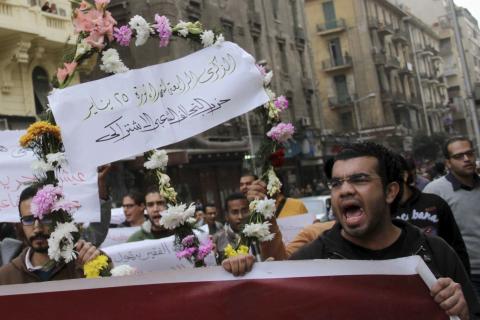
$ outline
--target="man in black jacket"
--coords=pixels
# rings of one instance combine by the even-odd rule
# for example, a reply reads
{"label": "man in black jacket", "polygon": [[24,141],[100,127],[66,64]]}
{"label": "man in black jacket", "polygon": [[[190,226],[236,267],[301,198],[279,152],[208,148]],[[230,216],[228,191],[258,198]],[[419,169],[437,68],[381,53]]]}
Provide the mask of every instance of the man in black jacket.
{"label": "man in black jacket", "polygon": [[[372,143],[359,143],[345,146],[335,159],[330,183],[332,206],[338,222],[333,228],[314,241],[295,252],[290,259],[296,260],[333,258],[338,259],[382,260],[415,255],[420,255],[436,276],[440,277],[431,289],[431,296],[447,314],[459,316],[463,320],[480,316],[480,307],[471,283],[457,255],[442,239],[425,235],[418,229],[401,221],[392,222],[391,212],[395,212],[401,193],[402,176],[396,155],[382,146]],[[222,264],[225,269],[237,276],[251,269],[254,260],[252,256],[239,256],[225,260]]]}
{"label": "man in black jacket", "polygon": [[416,188],[414,177],[411,172],[407,161],[400,155],[398,159],[401,166],[403,181],[403,192],[397,209],[394,218],[406,221],[420,228],[425,234],[437,236],[443,239],[453,248],[463,264],[468,274],[470,274],[470,265],[469,258],[465,244],[452,212],[448,203],[438,196],[434,194],[424,193]]}

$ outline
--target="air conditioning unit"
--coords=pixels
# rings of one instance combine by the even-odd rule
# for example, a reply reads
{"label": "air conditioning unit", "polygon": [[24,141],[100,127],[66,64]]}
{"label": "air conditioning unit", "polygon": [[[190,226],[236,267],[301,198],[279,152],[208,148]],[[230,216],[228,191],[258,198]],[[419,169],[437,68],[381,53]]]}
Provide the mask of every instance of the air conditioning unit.
{"label": "air conditioning unit", "polygon": [[0,130],[9,130],[8,124],[8,120],[6,119],[0,119]]}
{"label": "air conditioning unit", "polygon": [[308,126],[312,125],[311,124],[311,120],[310,117],[301,117],[300,120],[300,124],[305,127]]}

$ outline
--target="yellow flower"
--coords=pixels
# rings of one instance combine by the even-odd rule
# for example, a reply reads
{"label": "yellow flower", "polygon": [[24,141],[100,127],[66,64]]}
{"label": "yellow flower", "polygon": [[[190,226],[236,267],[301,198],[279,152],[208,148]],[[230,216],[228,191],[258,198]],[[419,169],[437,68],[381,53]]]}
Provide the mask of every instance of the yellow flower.
{"label": "yellow flower", "polygon": [[242,245],[236,250],[229,244],[225,247],[224,252],[224,253],[227,258],[234,257],[240,254],[248,254],[249,250],[248,246]]}
{"label": "yellow flower", "polygon": [[20,145],[23,147],[27,147],[32,141],[36,139],[40,136],[44,134],[50,134],[59,140],[61,139],[60,130],[59,126],[53,125],[46,121],[38,121],[29,126],[26,133],[20,139]]}
{"label": "yellow flower", "polygon": [[107,267],[108,267],[108,257],[105,255],[99,255],[94,259],[84,264],[84,274],[86,278],[97,278],[100,276],[100,272]]}

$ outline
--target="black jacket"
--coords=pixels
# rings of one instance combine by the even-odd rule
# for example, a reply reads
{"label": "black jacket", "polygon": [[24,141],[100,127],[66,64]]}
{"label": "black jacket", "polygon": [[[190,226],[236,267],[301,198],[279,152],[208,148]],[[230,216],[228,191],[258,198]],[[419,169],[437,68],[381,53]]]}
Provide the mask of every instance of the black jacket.
{"label": "black jacket", "polygon": [[424,235],[421,230],[401,220],[393,220],[393,224],[402,229],[402,233],[399,239],[389,247],[376,251],[369,250],[358,246],[352,243],[341,236],[341,225],[337,222],[331,230],[327,231],[321,236],[309,244],[301,248],[290,257],[291,260],[324,259],[372,260],[377,260],[392,259],[414,255],[419,255],[425,262],[436,277],[450,277],[454,282],[460,283],[471,314],[471,319],[475,319],[480,316],[480,306],[475,292],[467,274],[461,262],[456,254],[450,246],[440,237]]}
{"label": "black jacket", "polygon": [[413,194],[405,203],[399,205],[394,218],[400,219],[408,222],[422,229],[425,234],[438,236],[445,240],[456,252],[463,264],[468,274],[470,274],[470,265],[469,258],[465,244],[450,207],[447,202],[440,197],[434,194],[424,193],[414,187],[412,190]]}

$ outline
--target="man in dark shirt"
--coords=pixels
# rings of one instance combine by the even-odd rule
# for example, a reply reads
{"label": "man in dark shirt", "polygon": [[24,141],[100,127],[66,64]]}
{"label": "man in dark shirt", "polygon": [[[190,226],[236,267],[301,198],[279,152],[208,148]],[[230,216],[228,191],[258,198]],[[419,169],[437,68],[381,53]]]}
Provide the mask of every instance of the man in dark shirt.
{"label": "man in dark shirt", "polygon": [[[309,244],[301,248],[290,257],[294,260],[321,259],[378,260],[398,258],[413,255],[420,255],[435,275],[440,277],[432,287],[430,292],[433,298],[448,315],[457,316],[463,320],[480,316],[480,307],[472,285],[458,256],[442,239],[425,235],[418,229],[405,222],[391,219],[391,212],[395,212],[401,193],[402,179],[397,156],[387,149],[374,143],[347,144],[335,158],[330,184],[332,207],[338,221],[333,228]],[[251,269],[254,260],[252,256],[242,255],[225,260],[222,264],[223,268],[237,276]]]}
{"label": "man in dark shirt", "polygon": [[410,171],[406,160],[400,155],[398,159],[401,167],[403,178],[403,192],[396,212],[394,218],[406,221],[420,228],[425,234],[438,236],[445,240],[456,252],[463,264],[468,274],[470,273],[470,265],[469,258],[466,247],[450,207],[447,202],[437,195],[424,193],[415,187],[415,178]]}

